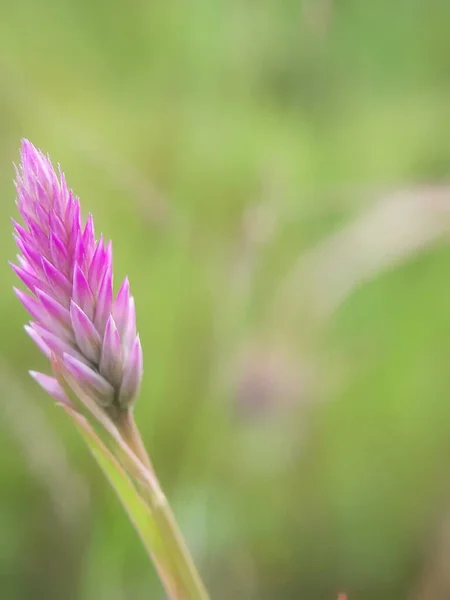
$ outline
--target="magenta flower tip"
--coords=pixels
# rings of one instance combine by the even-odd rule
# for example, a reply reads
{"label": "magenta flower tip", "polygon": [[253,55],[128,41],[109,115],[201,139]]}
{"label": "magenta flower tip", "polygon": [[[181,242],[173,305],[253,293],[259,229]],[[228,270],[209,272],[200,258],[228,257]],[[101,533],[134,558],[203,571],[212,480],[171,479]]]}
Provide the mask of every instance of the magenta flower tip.
{"label": "magenta flower tip", "polygon": [[[20,252],[17,265],[11,263],[12,269],[28,289],[28,294],[14,287],[15,293],[34,320],[25,330],[44,354],[55,364],[61,365],[74,392],[86,394],[106,408],[113,407],[124,410],[134,402],[138,394],[143,372],[142,349],[136,331],[134,300],[130,293],[128,278],[124,280],[115,300],[113,296],[112,254],[112,242],[106,243],[102,236],[96,241],[93,216],[89,213],[84,227],[81,219],[79,200],[67,186],[64,176],[60,169],[56,172],[49,158],[24,138],[21,143],[20,164],[16,171],[17,205],[23,224],[13,219],[14,235]],[[68,398],[57,379],[43,374],[30,372],[34,379],[59,402],[68,403]]]}

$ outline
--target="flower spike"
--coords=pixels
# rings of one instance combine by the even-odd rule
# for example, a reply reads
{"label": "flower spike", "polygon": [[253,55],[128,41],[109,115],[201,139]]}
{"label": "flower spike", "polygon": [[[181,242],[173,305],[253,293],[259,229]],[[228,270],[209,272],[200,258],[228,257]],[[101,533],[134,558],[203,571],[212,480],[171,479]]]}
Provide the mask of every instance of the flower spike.
{"label": "flower spike", "polygon": [[[20,166],[16,170],[17,206],[24,224],[13,221],[16,242],[19,248],[18,265],[11,264],[12,268],[28,289],[26,293],[16,289],[16,294],[34,320],[26,329],[30,336],[51,361],[52,365],[59,364],[68,375],[67,381],[76,395],[80,391],[112,414],[125,410],[133,404],[139,392],[143,368],[142,348],[136,330],[134,303],[126,277],[115,299],[113,293],[112,246],[102,238],[96,241],[93,218],[90,214],[84,226],[81,219],[79,200],[68,187],[61,171],[55,171],[49,158],[27,141],[22,141]],[[69,400],[60,384],[60,372],[53,377],[32,371],[31,375],[56,401],[68,404]]]}

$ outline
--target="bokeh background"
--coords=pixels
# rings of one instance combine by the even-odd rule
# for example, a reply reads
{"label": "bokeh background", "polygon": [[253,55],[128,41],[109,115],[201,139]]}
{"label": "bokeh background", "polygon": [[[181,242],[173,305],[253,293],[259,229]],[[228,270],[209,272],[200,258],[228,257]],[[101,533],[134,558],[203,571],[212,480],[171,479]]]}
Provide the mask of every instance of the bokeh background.
{"label": "bokeh background", "polygon": [[2,3],[0,23],[0,302],[0,596],[5,599],[86,600],[163,599],[163,592],[133,529],[71,424],[26,374],[28,369],[46,370],[45,360],[22,330],[27,316],[10,289],[15,281],[6,261],[15,255],[9,217],[15,213],[12,162],[18,160],[20,137],[27,137],[60,163],[85,210],[94,212],[97,230],[114,240],[116,282],[129,273],[145,355],[145,381],[135,414],[163,485],[210,590],[215,600],[329,600],[346,590],[351,600],[442,600],[450,598],[450,252],[450,3],[437,0],[365,0],[183,0],[113,2],[101,0],[21,0]]}

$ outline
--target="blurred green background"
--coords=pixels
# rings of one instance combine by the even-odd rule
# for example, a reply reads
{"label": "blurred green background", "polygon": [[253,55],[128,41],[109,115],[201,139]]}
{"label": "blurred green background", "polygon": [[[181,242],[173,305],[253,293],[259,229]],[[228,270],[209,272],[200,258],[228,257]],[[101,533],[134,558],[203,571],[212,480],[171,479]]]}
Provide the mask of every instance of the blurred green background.
{"label": "blurred green background", "polygon": [[0,596],[5,599],[88,600],[163,599],[161,587],[133,529],[71,424],[26,374],[28,369],[47,370],[46,362],[21,328],[27,317],[10,289],[16,282],[6,262],[15,256],[9,217],[15,214],[12,161],[18,161],[20,138],[25,136],[60,163],[85,210],[95,214],[96,229],[114,240],[116,281],[130,275],[145,356],[145,378],[136,416],[158,473],[211,594],[215,600],[333,600],[341,590],[352,600],[442,600],[450,598],[450,252],[450,3],[438,0],[410,0],[406,2],[347,0],[190,0],[107,2],[103,0],[3,2],[0,21],[0,278],[2,286],[0,332]]}

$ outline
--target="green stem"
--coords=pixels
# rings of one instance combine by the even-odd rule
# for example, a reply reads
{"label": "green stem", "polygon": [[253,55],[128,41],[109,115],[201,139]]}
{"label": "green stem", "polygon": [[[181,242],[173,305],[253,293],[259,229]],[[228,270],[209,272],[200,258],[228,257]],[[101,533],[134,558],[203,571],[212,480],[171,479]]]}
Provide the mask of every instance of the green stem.
{"label": "green stem", "polygon": [[[165,496],[155,475],[154,470],[131,411],[123,413],[117,425],[124,440],[131,450],[152,475],[152,485],[147,481],[143,482],[139,473],[135,473],[136,477],[140,484],[142,493],[151,510],[158,527],[161,538],[164,544],[165,569],[171,571],[165,574],[163,582],[171,600],[208,600],[209,596],[204,586]],[[132,470],[137,471],[132,466]]]}

